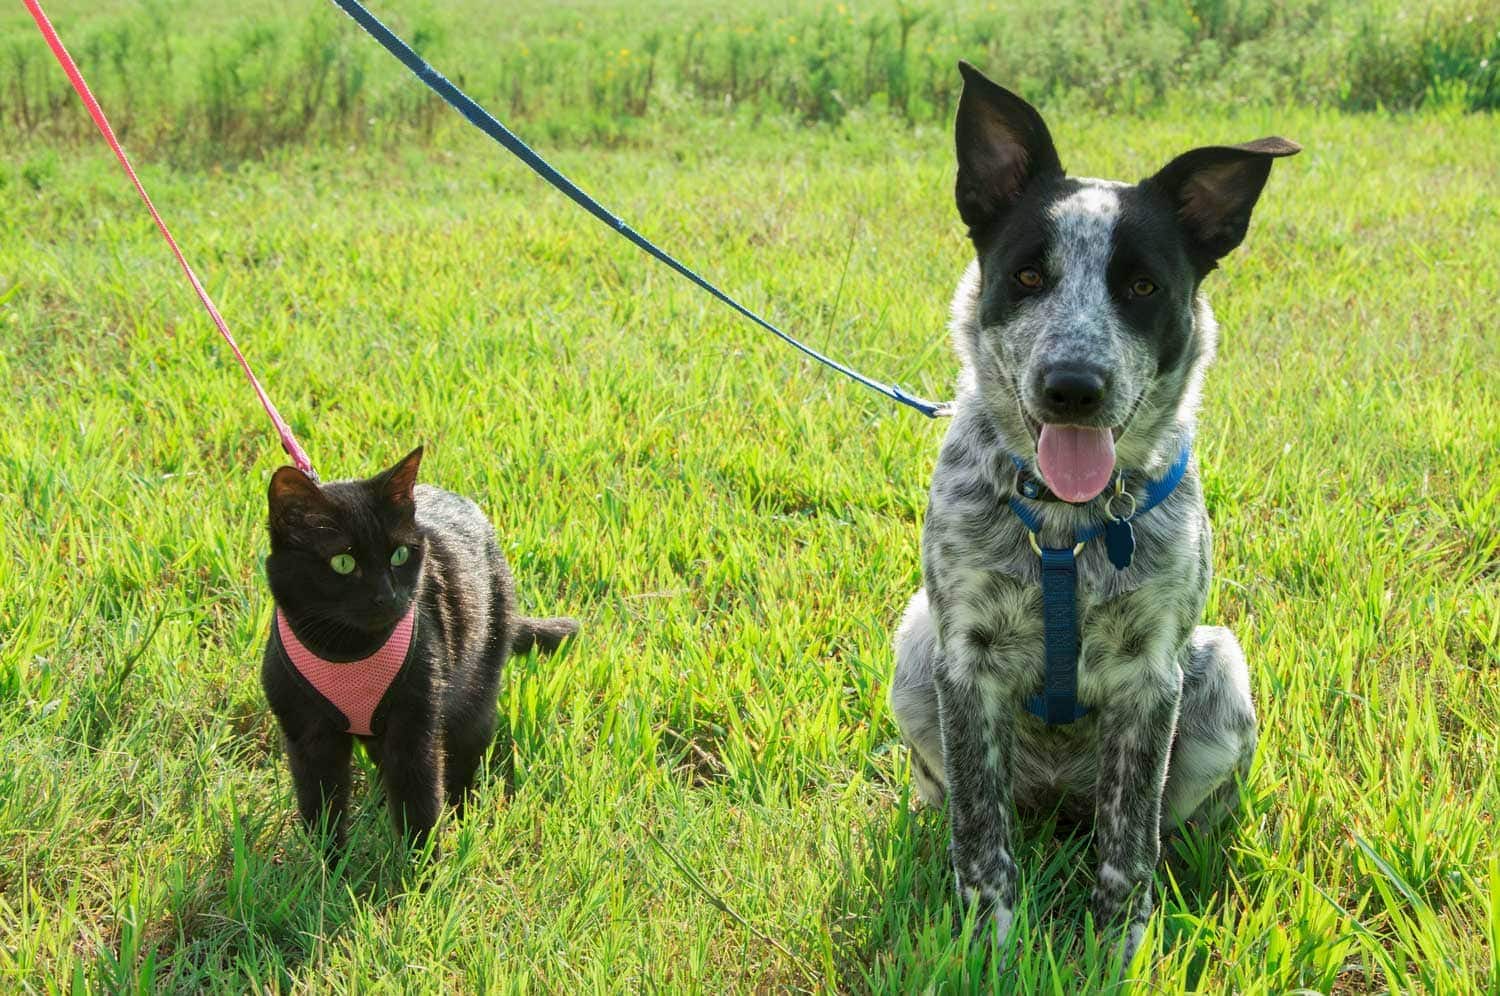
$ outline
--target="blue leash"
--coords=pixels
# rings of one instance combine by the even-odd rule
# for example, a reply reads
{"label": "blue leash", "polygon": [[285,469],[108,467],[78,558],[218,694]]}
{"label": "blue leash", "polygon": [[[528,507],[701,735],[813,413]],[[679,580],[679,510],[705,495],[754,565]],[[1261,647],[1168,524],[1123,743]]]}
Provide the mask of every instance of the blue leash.
{"label": "blue leash", "polygon": [[639,233],[557,170],[509,129],[416,54],[414,50],[368,11],[359,0],[332,0],[340,8],[432,90],[470,122],[526,164],[530,169],[610,228],[729,307],[813,359],[876,392],[912,408],[931,418],[951,414],[948,405],[914,396],[896,385],[887,385],[866,376],[799,341],[744,306]]}
{"label": "blue leash", "polygon": [[[1060,548],[1041,547],[1036,538],[1043,526],[1040,515],[1027,508],[1017,495],[1010,496],[1009,507],[1031,534],[1031,542],[1041,560],[1045,667],[1042,693],[1030,696],[1025,703],[1026,710],[1050,726],[1069,725],[1091,711],[1077,702],[1077,676],[1080,651],[1080,639],[1076,606],[1077,571],[1076,557],[1086,543],[1104,534],[1108,559],[1117,570],[1124,570],[1132,563],[1135,545],[1131,521],[1165,501],[1182,481],[1191,458],[1191,441],[1185,443],[1177,458],[1164,476],[1147,482],[1144,499],[1138,506],[1133,499],[1129,513],[1116,517],[1111,510],[1105,522],[1076,531],[1073,546]],[[1012,455],[1012,461],[1019,473],[1027,471],[1025,462]],[[1115,480],[1116,496],[1123,493],[1118,475]]]}

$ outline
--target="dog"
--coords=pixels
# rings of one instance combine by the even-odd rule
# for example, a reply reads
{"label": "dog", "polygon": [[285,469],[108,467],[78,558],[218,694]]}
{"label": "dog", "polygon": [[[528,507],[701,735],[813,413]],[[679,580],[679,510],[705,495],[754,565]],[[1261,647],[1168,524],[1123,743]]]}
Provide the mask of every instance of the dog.
{"label": "dog", "polygon": [[975,250],[952,303],[951,332],[962,367],[951,421],[934,471],[922,537],[923,588],[911,599],[896,634],[890,706],[909,751],[915,794],[928,805],[949,804],[952,864],[962,908],[977,904],[997,944],[1010,933],[1019,888],[1011,840],[1013,807],[1092,820],[1099,863],[1092,899],[1095,924],[1117,930],[1126,964],[1138,949],[1152,906],[1152,881],[1163,835],[1190,823],[1208,825],[1234,811],[1257,744],[1258,727],[1244,654],[1229,630],[1198,625],[1210,584],[1210,525],[1190,447],[1204,374],[1215,353],[1217,328],[1199,284],[1242,239],[1274,160],[1301,150],[1281,137],[1194,149],[1137,184],[1067,177],[1045,122],[1032,106],[964,62],[956,125],[956,206]]}

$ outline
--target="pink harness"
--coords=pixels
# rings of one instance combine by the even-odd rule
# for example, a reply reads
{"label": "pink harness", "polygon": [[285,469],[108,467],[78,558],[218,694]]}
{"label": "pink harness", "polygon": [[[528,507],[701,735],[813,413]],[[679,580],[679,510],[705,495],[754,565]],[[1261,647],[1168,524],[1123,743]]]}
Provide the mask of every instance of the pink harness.
{"label": "pink harness", "polygon": [[299,641],[280,610],[276,609],[276,624],[281,645],[292,666],[330,703],[342,713],[348,724],[347,732],[362,736],[371,736],[374,713],[405,663],[411,646],[416,611],[414,606],[397,625],[384,645],[364,659],[347,662],[328,661],[317,656]]}

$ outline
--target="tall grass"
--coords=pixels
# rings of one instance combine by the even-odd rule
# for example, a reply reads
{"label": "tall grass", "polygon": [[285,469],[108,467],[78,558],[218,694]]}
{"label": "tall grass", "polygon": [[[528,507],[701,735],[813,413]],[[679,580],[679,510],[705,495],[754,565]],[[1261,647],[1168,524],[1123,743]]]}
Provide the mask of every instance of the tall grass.
{"label": "tall grass", "polygon": [[[931,122],[949,115],[956,90],[955,60],[969,58],[1034,99],[1098,110],[1140,112],[1183,98],[1224,105],[1305,104],[1355,110],[1443,105],[1483,112],[1500,106],[1500,6],[1480,0],[1442,0],[1419,15],[1394,2],[1238,0],[1148,0],[1123,5],[1065,0],[1055,4],[860,2],[796,4],[757,0],[714,11],[668,0],[647,17],[588,0],[514,10],[472,0],[444,4],[378,3],[374,7],[442,69],[505,117],[594,139],[617,139],[635,119],[655,115],[790,115],[809,122],[838,122],[854,109],[868,109],[911,122]],[[300,140],[366,142],[432,131],[437,105],[329,3],[275,0],[238,13],[212,9],[199,0],[168,0],[86,7],[74,0],[52,4],[56,21],[132,145],[186,158],[234,159]],[[70,109],[72,96],[23,12],[0,16],[0,125],[6,141],[74,139],[89,132],[88,120]]]}

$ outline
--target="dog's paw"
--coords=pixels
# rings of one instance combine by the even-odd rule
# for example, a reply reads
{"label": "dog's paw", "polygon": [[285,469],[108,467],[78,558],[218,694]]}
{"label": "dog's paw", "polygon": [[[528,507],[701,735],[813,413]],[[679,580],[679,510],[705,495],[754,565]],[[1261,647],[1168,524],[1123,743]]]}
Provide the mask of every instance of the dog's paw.
{"label": "dog's paw", "polygon": [[1014,912],[1012,903],[1001,898],[997,889],[980,886],[966,886],[961,884],[957,889],[961,902],[955,913],[953,928],[953,937],[958,938],[962,937],[969,922],[974,923],[972,939],[976,941],[984,940],[994,947],[1003,947],[1009,939],[1014,921]]}
{"label": "dog's paw", "polygon": [[992,943],[998,947],[1004,945],[1009,939],[1014,919],[1014,913],[1008,904],[998,903],[989,911],[989,932]]}
{"label": "dog's paw", "polygon": [[1121,943],[1121,963],[1122,969],[1128,967],[1140,948],[1144,937],[1146,926],[1146,922],[1134,922],[1128,928]]}
{"label": "dog's paw", "polygon": [[1127,968],[1142,944],[1151,907],[1139,902],[1121,901],[1119,897],[1106,891],[1095,890],[1092,907],[1094,928],[1101,944],[1117,944],[1120,955],[1121,970]]}

